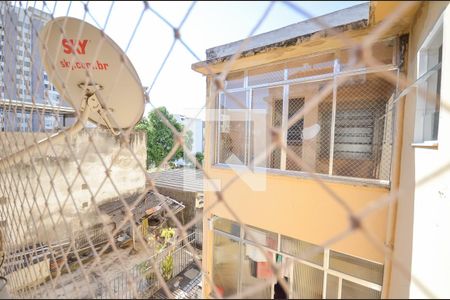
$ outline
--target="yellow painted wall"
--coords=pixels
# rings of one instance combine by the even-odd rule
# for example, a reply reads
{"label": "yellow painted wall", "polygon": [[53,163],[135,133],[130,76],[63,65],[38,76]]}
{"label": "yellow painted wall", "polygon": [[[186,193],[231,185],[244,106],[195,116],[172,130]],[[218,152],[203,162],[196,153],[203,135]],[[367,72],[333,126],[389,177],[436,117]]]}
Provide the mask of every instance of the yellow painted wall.
{"label": "yellow painted wall", "polygon": [[[416,93],[414,89],[405,99],[403,141],[401,156],[400,189],[395,236],[394,253],[397,263],[393,265],[389,293],[389,297],[398,298],[419,298],[432,296],[426,290],[430,291],[433,295],[439,298],[450,298],[450,238],[450,139],[448,133],[450,126],[450,65],[450,10],[447,2],[430,1],[423,4],[419,9],[411,29],[409,50],[408,73],[408,79],[413,82],[417,77],[417,53],[421,45],[440,16],[444,13],[444,29],[440,120],[439,122],[438,147],[433,148],[413,147],[416,106]],[[404,274],[404,269],[408,273],[411,269],[411,276]]]}
{"label": "yellow painted wall", "polygon": [[[266,179],[267,189],[263,191],[254,191],[242,180],[235,181],[223,194],[227,203],[244,223],[320,245],[335,237],[350,226],[348,215],[335,199],[313,180],[282,175],[267,175]],[[356,212],[360,211],[369,203],[377,200],[388,193],[387,189],[374,187],[364,187],[352,185],[326,182],[325,184]],[[352,255],[376,261],[383,263],[384,255],[375,247],[359,232],[355,232],[340,242],[333,244],[331,248]],[[362,222],[383,242],[386,229],[386,209],[382,209]],[[222,187],[236,175],[232,170],[219,170],[214,168],[209,170],[209,174],[214,178],[220,178]],[[234,219],[224,204],[218,204],[209,213],[230,219]],[[214,193],[206,193],[206,206],[213,205],[216,200]]]}
{"label": "yellow painted wall", "polygon": [[[345,231],[350,225],[349,216],[340,204],[314,180],[306,178],[267,173],[258,176],[265,176],[267,188],[263,191],[254,191],[241,179],[236,180],[223,193],[223,197],[228,205],[244,223],[319,245],[323,244]],[[365,186],[349,183],[341,183],[326,181],[325,185],[330,189],[351,208],[353,212],[358,212],[390,193],[388,188],[375,186]],[[337,242],[330,245],[331,249],[354,256],[378,262],[384,263],[385,256],[360,230],[356,230]],[[212,233],[208,227],[208,220],[213,214],[224,218],[235,219],[225,205],[220,203],[216,206],[217,192],[205,192],[204,222],[203,267],[207,272],[208,277],[212,274]],[[212,179],[216,179],[223,189],[235,175],[234,170],[211,166],[214,146],[213,123],[207,121],[205,132],[205,168],[207,173]],[[385,206],[363,220],[363,224],[372,234],[380,245],[384,244],[386,235],[387,215],[387,206]],[[208,88],[207,92],[208,108],[212,109],[214,101],[211,80],[207,78]],[[204,296],[206,297],[211,291],[207,280],[204,280]]]}

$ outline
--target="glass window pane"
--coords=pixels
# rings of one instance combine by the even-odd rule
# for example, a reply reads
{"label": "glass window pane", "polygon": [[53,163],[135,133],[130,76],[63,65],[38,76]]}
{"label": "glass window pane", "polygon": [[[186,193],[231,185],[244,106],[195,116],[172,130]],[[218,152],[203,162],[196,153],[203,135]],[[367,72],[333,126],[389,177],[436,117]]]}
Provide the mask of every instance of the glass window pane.
{"label": "glass window pane", "polygon": [[227,75],[225,82],[225,89],[231,89],[238,88],[242,88],[244,83],[244,72],[234,72],[236,73],[231,73]]}
{"label": "glass window pane", "polygon": [[[290,126],[287,133],[287,146],[290,151],[287,155],[286,160],[286,170],[305,171],[298,162],[298,159],[302,159],[303,163],[308,164],[308,169],[316,173],[327,174],[329,169],[330,131],[332,112],[332,89],[330,89],[330,93],[323,99],[319,105],[314,105],[305,116],[296,122],[289,121]],[[288,110],[288,119],[292,120],[296,114],[326,87],[333,82],[329,80],[323,81],[292,85],[289,86]]]}
{"label": "glass window pane", "polygon": [[395,86],[385,78],[389,74],[381,73],[352,76],[337,88],[336,113],[334,145],[333,175],[378,179],[389,179],[392,144],[393,123],[391,103],[395,95]]}
{"label": "glass window pane", "polygon": [[230,220],[222,218],[217,218],[214,222],[214,229],[222,231],[228,233],[237,237],[240,237],[240,224]]}
{"label": "glass window pane", "polygon": [[[423,124],[419,130],[420,136],[418,141],[433,141],[437,140],[438,134],[439,115],[440,105],[441,75],[441,67],[438,71],[433,73],[426,81],[419,85],[418,97],[419,101],[417,106],[418,116],[418,123]],[[419,71],[421,76],[440,63],[442,63],[442,43],[443,27],[441,26],[426,47],[420,50]]]}
{"label": "glass window pane", "polygon": [[247,110],[246,99],[246,92],[234,92],[236,93],[221,94],[220,101],[220,122],[219,131],[220,135],[219,146],[219,163],[236,164],[245,164],[245,155],[247,138],[246,131]]}
{"label": "glass window pane", "polygon": [[284,68],[285,64],[277,64],[279,65],[267,66],[247,71],[249,76],[248,81],[249,86],[275,82],[282,81],[284,78]]}
{"label": "glass window pane", "polygon": [[239,243],[218,234],[214,234],[213,264],[213,280],[222,297],[225,297],[233,295],[237,293],[238,277],[235,275],[239,273],[240,248]]}
{"label": "glass window pane", "polygon": [[275,250],[277,249],[278,241],[278,236],[276,233],[257,228],[249,226],[246,226],[244,234],[244,237],[246,240],[254,242],[260,245],[264,245],[265,246],[271,248]]}
{"label": "glass window pane", "polygon": [[292,285],[293,295],[289,298],[298,299],[321,299],[323,290],[323,271],[294,261],[293,269],[294,273]]}
{"label": "glass window pane", "polygon": [[338,299],[339,278],[335,276],[328,274],[327,277],[327,281],[326,298],[329,299]]}
{"label": "glass window pane", "polygon": [[304,260],[318,265],[323,266],[323,259],[324,251],[322,247],[303,241],[281,235],[281,252],[297,257]]}
{"label": "glass window pane", "polygon": [[[255,291],[249,295],[244,298],[261,299],[271,299],[271,284],[268,283],[268,285],[264,287],[260,287],[261,284],[270,280],[274,277],[271,267],[271,263],[267,260],[264,254],[257,248],[251,245],[244,244],[243,250],[243,261],[241,277],[242,285],[242,292],[253,288]],[[269,254],[273,262],[273,253],[269,253]],[[257,289],[256,286],[259,286]]]}
{"label": "glass window pane", "polygon": [[344,299],[380,299],[381,297],[381,292],[369,288],[346,280],[343,280],[342,285],[342,291],[341,298]]}
{"label": "glass window pane", "polygon": [[293,79],[320,75],[329,74],[333,74],[335,56],[333,52],[321,55],[303,58],[287,63],[288,73],[288,79]]}
{"label": "glass window pane", "polygon": [[281,129],[283,100],[283,87],[275,87],[273,88],[264,88],[254,89],[252,94],[251,137],[251,146],[250,159],[253,166],[280,169],[281,151],[277,146],[270,154],[266,153],[266,152],[274,141],[270,129],[272,127]]}
{"label": "glass window pane", "polygon": [[334,270],[368,281],[381,285],[383,280],[383,272],[384,268],[382,264],[379,264],[344,254],[333,251],[330,251],[329,267]]}

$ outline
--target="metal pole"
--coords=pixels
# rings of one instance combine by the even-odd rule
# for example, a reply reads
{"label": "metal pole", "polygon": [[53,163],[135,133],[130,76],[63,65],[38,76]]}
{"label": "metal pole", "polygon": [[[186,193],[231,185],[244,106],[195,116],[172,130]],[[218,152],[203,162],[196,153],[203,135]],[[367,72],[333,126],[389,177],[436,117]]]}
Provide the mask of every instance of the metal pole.
{"label": "metal pole", "polygon": [[283,147],[281,148],[280,167],[281,170],[286,170],[287,168],[286,164],[287,160],[286,152],[284,147],[285,147],[287,147],[287,133],[289,129],[288,127],[289,115],[288,117],[289,107],[289,85],[284,85],[283,88],[282,112],[282,127],[281,125],[282,131],[282,139]]}
{"label": "metal pole", "polygon": [[332,114],[330,136],[330,144],[329,165],[329,175],[333,175],[333,170],[334,150],[334,146],[335,128],[336,116],[337,88],[336,75],[338,71],[339,64],[337,59],[336,58],[334,62],[333,81],[333,91],[332,110]]}

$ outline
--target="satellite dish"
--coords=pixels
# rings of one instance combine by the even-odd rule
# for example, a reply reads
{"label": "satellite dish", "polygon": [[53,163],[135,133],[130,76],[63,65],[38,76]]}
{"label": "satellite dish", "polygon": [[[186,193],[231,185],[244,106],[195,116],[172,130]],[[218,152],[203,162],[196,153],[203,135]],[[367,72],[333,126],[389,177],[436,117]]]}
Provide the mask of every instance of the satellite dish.
{"label": "satellite dish", "polygon": [[126,55],[115,42],[99,29],[84,21],[70,17],[58,17],[47,23],[39,34],[41,59],[50,80],[60,95],[72,105],[78,112],[82,111],[86,102],[86,98],[94,94],[98,100],[101,110],[94,110],[88,115],[89,120],[99,125],[109,128],[116,134],[118,129],[125,129],[132,128],[143,116],[145,103],[143,87],[137,73]]}
{"label": "satellite dish", "polygon": [[78,120],[73,126],[55,134],[13,154],[0,159],[0,170],[10,167],[22,160],[27,158],[40,147],[47,147],[49,143],[64,139],[66,135],[74,135],[84,128],[87,120],[108,128],[116,135],[122,130],[133,128],[143,115],[145,103],[144,92],[138,75],[128,58],[112,39],[99,29],[88,23],[72,17],[58,17],[47,23],[39,34],[41,60],[51,82],[62,97],[70,103],[79,114]]}

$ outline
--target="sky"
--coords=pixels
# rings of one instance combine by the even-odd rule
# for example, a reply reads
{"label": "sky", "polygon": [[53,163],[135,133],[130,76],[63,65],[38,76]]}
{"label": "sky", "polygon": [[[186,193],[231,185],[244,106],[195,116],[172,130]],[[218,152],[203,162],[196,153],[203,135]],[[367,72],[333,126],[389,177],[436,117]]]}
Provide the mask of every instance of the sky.
{"label": "sky", "polygon": [[[190,66],[198,61],[181,43],[177,42],[163,69],[154,84],[155,77],[174,40],[173,29],[152,12],[146,9],[133,37],[134,31],[144,7],[143,2],[120,1],[116,2],[96,1],[88,2],[89,14],[85,14],[83,2],[59,2],[47,1],[45,8],[38,2],[35,7],[50,12],[56,17],[67,15],[81,19],[103,29],[110,9],[111,11],[105,31],[127,54],[138,73],[143,86],[152,87],[149,94],[151,105],[147,103],[145,115],[154,107],[166,106],[171,113],[203,118],[204,114],[198,114],[205,102],[206,94],[206,81],[204,76],[192,70]],[[270,3],[266,1],[200,1],[195,4],[180,31],[183,40],[201,60],[205,60],[206,49],[246,38],[257,23]],[[263,33],[305,20],[306,18],[282,2],[276,2],[255,34]],[[190,1],[149,1],[149,6],[174,26],[178,27],[192,4]],[[292,1],[313,16],[318,16],[361,3],[365,1]]]}

